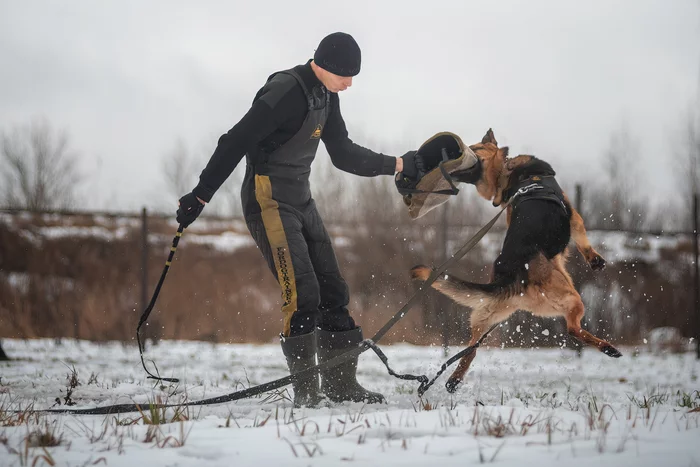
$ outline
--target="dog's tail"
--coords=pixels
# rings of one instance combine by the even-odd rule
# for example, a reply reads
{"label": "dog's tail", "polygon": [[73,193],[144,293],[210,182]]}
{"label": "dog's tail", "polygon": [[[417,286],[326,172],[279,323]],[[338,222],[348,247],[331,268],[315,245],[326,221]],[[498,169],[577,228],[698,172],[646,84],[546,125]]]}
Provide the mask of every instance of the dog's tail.
{"label": "dog's tail", "polygon": [[[497,279],[490,283],[482,284],[469,282],[448,274],[445,274],[438,278],[432,285],[433,288],[439,291],[461,305],[473,308],[487,303],[499,300],[504,300],[522,292],[524,290],[526,282],[525,278],[520,280],[516,277],[502,277]],[[418,265],[411,269],[411,278],[426,282],[432,272],[432,269],[423,265]]]}

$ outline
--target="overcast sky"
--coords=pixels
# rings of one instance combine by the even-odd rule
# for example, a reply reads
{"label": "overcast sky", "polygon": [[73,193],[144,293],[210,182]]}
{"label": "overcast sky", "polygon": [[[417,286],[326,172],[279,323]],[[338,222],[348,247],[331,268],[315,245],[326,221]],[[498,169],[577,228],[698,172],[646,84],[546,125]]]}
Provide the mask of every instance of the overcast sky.
{"label": "overcast sky", "polygon": [[645,182],[638,186],[658,199],[671,196],[674,185],[674,143],[681,137],[684,114],[698,101],[700,62],[700,0],[618,1],[390,1],[310,2],[271,0],[263,2],[99,1],[0,0],[0,128],[6,129],[42,115],[71,134],[73,146],[82,154],[81,171],[85,176],[79,208],[135,209],[167,200],[161,171],[163,155],[180,139],[205,160],[215,148],[217,138],[239,120],[270,73],[299,64],[311,57],[320,39],[335,30],[353,34],[363,51],[362,71],[351,89],[341,94],[342,111],[353,139],[374,149],[402,154],[438,131],[454,131],[468,143],[477,142],[490,126],[501,144],[510,146],[513,154],[531,152],[552,163],[566,183],[600,177],[611,132],[625,125],[639,146]]}

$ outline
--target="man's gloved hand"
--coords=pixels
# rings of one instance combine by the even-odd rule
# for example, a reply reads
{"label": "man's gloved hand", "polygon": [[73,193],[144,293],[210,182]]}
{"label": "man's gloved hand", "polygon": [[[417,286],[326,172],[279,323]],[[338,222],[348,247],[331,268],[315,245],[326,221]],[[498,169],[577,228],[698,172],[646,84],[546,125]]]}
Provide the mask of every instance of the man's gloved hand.
{"label": "man's gloved hand", "polygon": [[426,169],[424,159],[417,151],[409,151],[400,157],[403,161],[403,168],[402,172],[404,176],[416,181],[420,180],[426,173]]}
{"label": "man's gloved hand", "polygon": [[201,213],[205,205],[192,193],[188,193],[179,199],[179,207],[176,213],[177,215],[176,219],[179,224],[182,224],[184,228],[187,228]]}

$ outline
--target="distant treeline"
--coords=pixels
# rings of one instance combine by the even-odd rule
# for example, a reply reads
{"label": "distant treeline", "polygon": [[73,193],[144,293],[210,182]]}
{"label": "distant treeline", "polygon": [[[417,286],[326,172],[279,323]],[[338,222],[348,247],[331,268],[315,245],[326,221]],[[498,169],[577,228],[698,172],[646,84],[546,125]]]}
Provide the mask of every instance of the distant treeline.
{"label": "distant treeline", "polygon": [[[100,215],[42,214],[18,212],[1,214],[0,223],[0,338],[68,337],[92,340],[132,340],[144,304],[142,300],[142,227],[139,218]],[[249,236],[242,221],[201,221],[186,232],[146,332],[150,338],[207,340],[217,342],[265,342],[275,339],[281,327],[280,291],[253,243],[244,241]],[[585,326],[597,335],[618,343],[640,343],[654,327],[675,326],[690,338],[695,325],[690,236],[647,237],[621,232],[590,232],[596,248],[611,261],[603,272],[591,272],[574,250],[568,263],[586,306]],[[416,289],[407,276],[410,268],[417,263],[438,264],[447,251],[453,251],[481,226],[456,225],[442,213],[418,223],[397,215],[400,221],[392,223],[373,210],[362,225],[339,222],[327,226],[335,240],[340,265],[351,289],[351,311],[368,336],[381,327]],[[385,337],[385,342],[440,343],[445,332],[453,345],[468,341],[468,310],[449,303],[431,292]],[[536,346],[570,345],[562,321],[537,318],[518,312],[489,342],[493,344]],[[149,299],[167,255],[174,229],[162,216],[148,217],[147,290]],[[504,232],[500,223],[460,264],[454,273],[474,280],[487,281]],[[226,248],[231,239],[240,236],[242,246]]]}

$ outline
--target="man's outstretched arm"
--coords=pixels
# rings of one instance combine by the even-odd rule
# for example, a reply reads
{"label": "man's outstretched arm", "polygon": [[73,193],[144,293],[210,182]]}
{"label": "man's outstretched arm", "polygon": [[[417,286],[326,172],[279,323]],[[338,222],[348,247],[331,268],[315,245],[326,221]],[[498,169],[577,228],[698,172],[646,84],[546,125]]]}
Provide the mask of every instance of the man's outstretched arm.
{"label": "man's outstretched arm", "polygon": [[337,94],[333,94],[331,100],[332,109],[322,133],[322,139],[335,167],[341,170],[357,175],[371,177],[379,175],[392,175],[396,172],[403,172],[403,159],[378,153],[354,143],[349,137],[340,109]]}

